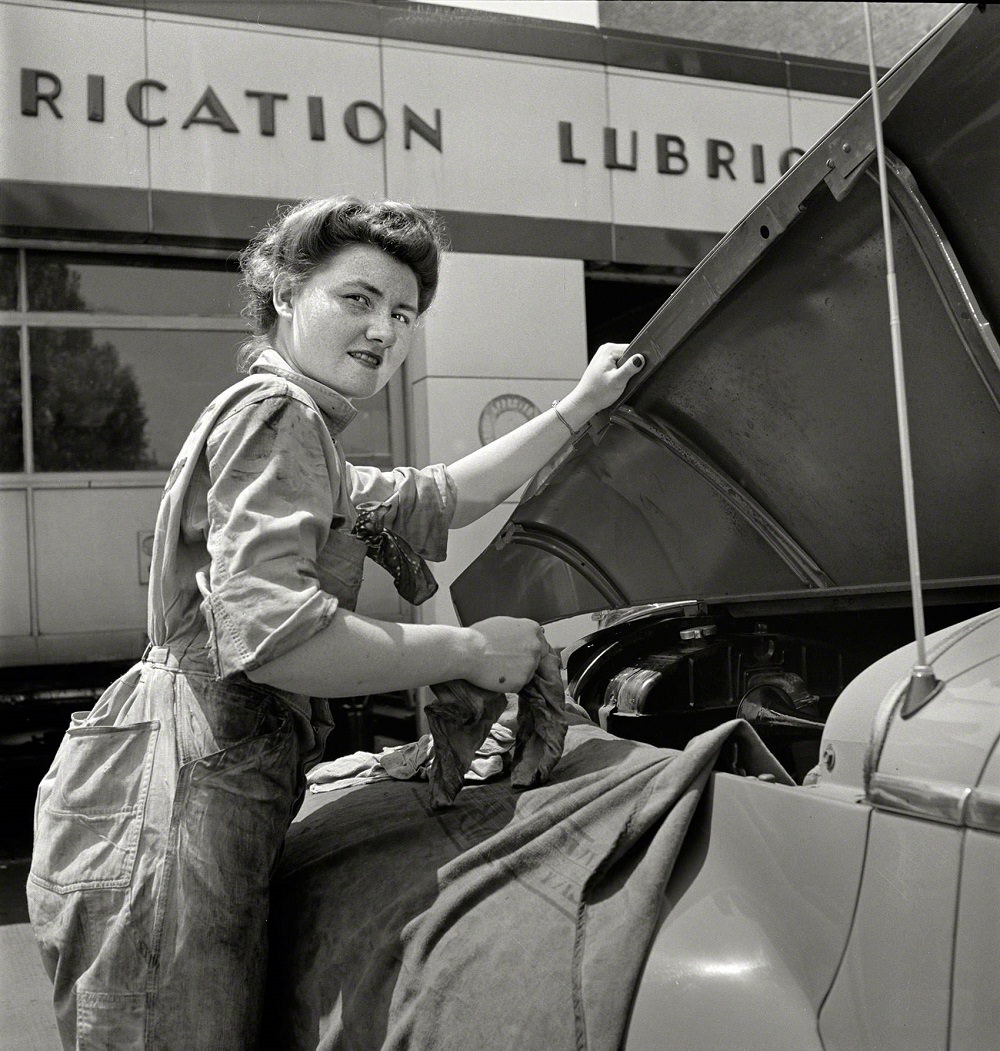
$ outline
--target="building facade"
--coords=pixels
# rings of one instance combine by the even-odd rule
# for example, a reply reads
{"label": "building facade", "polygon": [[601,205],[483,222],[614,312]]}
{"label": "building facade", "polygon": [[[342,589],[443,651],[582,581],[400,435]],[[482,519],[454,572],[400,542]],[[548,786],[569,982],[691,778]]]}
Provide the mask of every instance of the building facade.
{"label": "building facade", "polygon": [[[406,2],[253,3],[119,0],[106,3],[2,0],[0,38],[5,55],[0,128],[0,666],[23,668],[133,659],[142,653],[150,543],[160,490],[187,429],[213,395],[236,376],[233,359],[243,337],[235,254],[284,202],[341,192],[411,201],[440,211],[452,241],[439,294],[405,370],[347,433],[349,458],[378,464],[448,462],[490,440],[567,393],[599,341],[628,341],[705,253],[868,87],[860,66],[611,29]],[[442,589],[418,614],[401,608],[384,573],[370,571],[361,609],[383,617],[455,621],[446,586],[499,531],[517,496],[474,526],[453,535],[450,558],[436,570]]]}

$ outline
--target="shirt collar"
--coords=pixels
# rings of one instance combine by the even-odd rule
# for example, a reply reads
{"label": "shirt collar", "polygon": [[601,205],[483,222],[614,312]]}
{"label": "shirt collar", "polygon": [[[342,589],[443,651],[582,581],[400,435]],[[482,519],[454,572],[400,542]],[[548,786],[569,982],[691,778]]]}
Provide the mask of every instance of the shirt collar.
{"label": "shirt collar", "polygon": [[340,434],[357,416],[358,410],[345,398],[337,392],[323,384],[292,369],[274,348],[268,346],[259,355],[250,368],[251,373],[266,372],[286,378],[308,392],[317,404],[327,421],[334,436]]}

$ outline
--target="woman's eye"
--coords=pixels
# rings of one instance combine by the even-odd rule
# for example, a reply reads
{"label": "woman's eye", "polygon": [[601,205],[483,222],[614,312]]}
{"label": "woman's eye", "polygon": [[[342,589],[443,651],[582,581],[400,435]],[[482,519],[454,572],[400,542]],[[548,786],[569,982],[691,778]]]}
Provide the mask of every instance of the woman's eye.
{"label": "woman's eye", "polygon": [[401,313],[397,313],[393,315],[396,319],[400,321],[405,325],[410,325],[412,320],[409,315]]}
{"label": "woman's eye", "polygon": [[350,300],[366,305],[370,305],[368,297],[360,293],[349,293],[345,296]]}

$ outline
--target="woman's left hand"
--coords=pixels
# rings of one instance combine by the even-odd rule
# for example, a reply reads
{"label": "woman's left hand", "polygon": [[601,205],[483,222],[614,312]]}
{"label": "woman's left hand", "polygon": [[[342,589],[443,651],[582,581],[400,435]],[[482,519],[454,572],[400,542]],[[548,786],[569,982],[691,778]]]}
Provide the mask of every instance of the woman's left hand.
{"label": "woman's left hand", "polygon": [[559,409],[575,429],[584,425],[591,416],[613,404],[622,394],[628,381],[644,367],[645,360],[642,354],[626,354],[629,344],[607,343],[599,347],[573,391],[559,402]]}

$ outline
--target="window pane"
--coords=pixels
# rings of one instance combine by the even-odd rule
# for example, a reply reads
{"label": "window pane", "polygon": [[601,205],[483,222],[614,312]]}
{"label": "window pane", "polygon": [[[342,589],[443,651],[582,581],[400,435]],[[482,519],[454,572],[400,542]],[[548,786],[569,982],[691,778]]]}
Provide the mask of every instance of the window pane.
{"label": "window pane", "polygon": [[20,472],[24,470],[22,431],[21,378],[19,351],[18,330],[13,328],[0,328],[0,472]]}
{"label": "window pane", "polygon": [[17,306],[17,252],[13,250],[0,250],[0,310],[14,310]]}
{"label": "window pane", "polygon": [[239,316],[242,304],[238,291],[239,276],[232,267],[227,273],[222,262],[79,254],[39,252],[29,252],[27,258],[28,309],[51,311],[85,311],[121,314],[195,316]]}
{"label": "window pane", "polygon": [[29,335],[35,465],[41,471],[168,469],[199,413],[217,393],[240,378],[234,365],[241,334],[237,332],[190,332],[138,330],[31,328]]}

